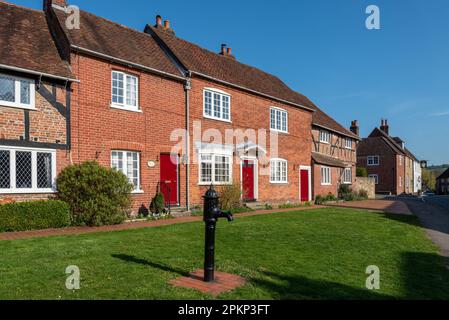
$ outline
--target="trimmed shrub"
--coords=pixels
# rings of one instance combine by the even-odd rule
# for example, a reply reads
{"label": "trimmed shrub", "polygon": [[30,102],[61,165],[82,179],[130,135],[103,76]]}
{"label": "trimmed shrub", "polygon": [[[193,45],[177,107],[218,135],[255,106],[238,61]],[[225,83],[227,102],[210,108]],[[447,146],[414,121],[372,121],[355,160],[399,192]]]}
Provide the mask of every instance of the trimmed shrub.
{"label": "trimmed shrub", "polygon": [[124,221],[131,206],[131,194],[133,187],[126,176],[121,172],[101,166],[96,161],[91,161],[80,164],[67,167],[61,172],[57,179],[58,197],[70,205],[72,225],[78,225],[97,226],[119,224]]}
{"label": "trimmed shrub", "polygon": [[369,198],[368,193],[366,190],[362,189],[360,189],[358,195],[359,199],[363,200],[367,200]]}
{"label": "trimmed shrub", "polygon": [[339,186],[338,195],[339,193],[339,198],[344,199],[348,197],[352,194],[352,191],[349,185],[343,184]]}
{"label": "trimmed shrub", "polygon": [[52,200],[47,201],[41,201],[18,203],[13,203],[2,205],[0,205],[0,232],[26,231],[53,228],[61,228],[70,226],[71,221],[70,216],[70,209],[68,204],[62,201]]}
{"label": "trimmed shrub", "polygon": [[150,204],[150,212],[153,214],[160,214],[164,212],[165,210],[165,199],[163,194],[159,192],[156,195],[152,200]]}
{"label": "trimmed shrub", "polygon": [[356,176],[359,177],[368,177],[368,172],[366,168],[362,167],[358,167],[357,169],[356,167]]}
{"label": "trimmed shrub", "polygon": [[242,207],[242,203],[241,198],[242,195],[241,188],[240,184],[236,183],[233,183],[235,184],[223,186],[220,191],[220,206],[222,210],[227,210],[229,211]]}

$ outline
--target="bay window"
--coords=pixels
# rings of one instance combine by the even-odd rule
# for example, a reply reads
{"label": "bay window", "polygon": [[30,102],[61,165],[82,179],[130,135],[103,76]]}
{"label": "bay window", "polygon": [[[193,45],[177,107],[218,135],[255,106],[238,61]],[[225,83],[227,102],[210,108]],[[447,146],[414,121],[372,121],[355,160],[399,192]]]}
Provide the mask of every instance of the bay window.
{"label": "bay window", "polygon": [[231,121],[231,101],[230,97],[231,96],[220,90],[214,89],[204,89],[204,107],[203,111],[204,117],[218,120]]}
{"label": "bay window", "polygon": [[35,85],[34,80],[21,78],[2,74],[0,74],[0,105],[3,106],[13,107],[27,109],[35,109]]}
{"label": "bay window", "polygon": [[283,183],[288,183],[288,164],[287,160],[281,159],[272,159],[270,162],[270,183],[276,184]]}
{"label": "bay window", "polygon": [[132,111],[139,111],[138,100],[138,78],[135,76],[127,74],[123,72],[117,71],[112,71],[112,107]]}
{"label": "bay window", "polygon": [[138,192],[141,191],[140,182],[140,153],[136,152],[128,151],[113,150],[111,158],[111,167],[121,172],[126,176],[127,176],[130,182],[134,187],[134,192]]}
{"label": "bay window", "polygon": [[56,153],[54,150],[28,149],[0,147],[0,193],[14,194],[15,193],[53,193],[55,190],[54,186],[56,174]]}

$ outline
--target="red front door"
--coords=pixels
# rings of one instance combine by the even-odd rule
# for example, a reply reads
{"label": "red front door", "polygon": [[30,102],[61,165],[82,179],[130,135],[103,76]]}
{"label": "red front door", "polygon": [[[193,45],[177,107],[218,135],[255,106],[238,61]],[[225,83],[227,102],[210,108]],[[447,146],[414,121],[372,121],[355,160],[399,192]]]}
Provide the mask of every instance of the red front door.
{"label": "red front door", "polygon": [[178,178],[178,173],[179,159],[177,155],[161,154],[160,159],[160,188],[161,192],[164,196],[165,201],[167,205],[179,205]]}
{"label": "red front door", "polygon": [[306,202],[309,201],[309,171],[307,170],[301,170],[300,178],[301,182],[301,200],[302,202]]}
{"label": "red front door", "polygon": [[249,160],[245,160],[242,165],[242,182],[243,200],[246,201],[254,201],[255,199],[254,183],[255,171],[255,166],[254,161]]}

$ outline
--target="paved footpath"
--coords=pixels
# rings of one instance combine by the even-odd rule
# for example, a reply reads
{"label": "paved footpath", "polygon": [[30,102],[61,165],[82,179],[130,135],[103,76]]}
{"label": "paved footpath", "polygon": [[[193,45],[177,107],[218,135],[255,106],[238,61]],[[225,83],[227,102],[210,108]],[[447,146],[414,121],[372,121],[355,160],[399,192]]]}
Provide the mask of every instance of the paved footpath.
{"label": "paved footpath", "polygon": [[413,214],[408,207],[403,201],[397,200],[362,200],[364,201],[359,201],[345,202],[339,203],[332,205],[338,207],[358,209],[363,209],[377,211],[392,213],[396,214],[411,215]]}
{"label": "paved footpath", "polygon": [[[55,236],[61,236],[85,234],[107,232],[140,229],[185,223],[202,221],[204,217],[194,216],[187,217],[183,217],[165,220],[130,222],[118,225],[97,227],[74,227],[59,229],[49,229],[32,231],[0,233],[0,241],[25,239],[32,238],[39,238]],[[306,207],[286,209],[263,210],[239,214],[235,215],[236,218],[272,214],[279,213],[300,211],[318,209],[324,208],[324,206],[313,206],[311,207]]]}
{"label": "paved footpath", "polygon": [[449,267],[449,210],[439,205],[436,205],[420,198],[414,198],[402,199],[419,219],[429,237],[440,247],[441,254],[448,259],[448,269]]}

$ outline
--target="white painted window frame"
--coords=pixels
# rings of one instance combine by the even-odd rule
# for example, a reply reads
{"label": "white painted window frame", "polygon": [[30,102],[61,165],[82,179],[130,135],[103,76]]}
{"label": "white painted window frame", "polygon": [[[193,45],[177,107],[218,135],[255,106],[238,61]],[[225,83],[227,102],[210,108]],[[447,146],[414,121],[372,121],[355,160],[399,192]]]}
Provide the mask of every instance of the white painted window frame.
{"label": "white painted window frame", "polygon": [[[217,153],[205,150],[198,153],[198,186],[208,186],[212,184],[219,186],[220,185],[231,185],[233,182],[233,158],[232,154],[222,153]],[[229,181],[227,182],[216,181],[215,173],[216,163],[216,157],[224,157],[228,158],[229,162]],[[201,177],[202,172],[201,168],[203,161],[202,156],[211,156],[211,160],[208,160],[207,163],[211,163],[211,181],[202,181],[202,175]]]}
{"label": "white painted window frame", "polygon": [[353,143],[352,139],[348,138],[346,138],[344,139],[345,143],[345,149],[347,149],[352,150],[353,148]]}
{"label": "white painted window frame", "polygon": [[[116,70],[112,70],[111,73],[111,108],[117,109],[134,112],[142,112],[139,105],[139,95],[140,97],[139,90],[140,85],[139,81],[139,77],[136,76],[132,74],[121,71]],[[123,99],[123,104],[113,102],[113,73],[122,74],[124,78]],[[127,78],[128,76],[136,79],[136,106],[126,104],[127,98]]]}
{"label": "white painted window frame", "polygon": [[[343,171],[343,180],[342,178],[343,184],[352,184],[352,168],[348,167],[350,168],[344,168]],[[348,178],[347,173],[348,171],[349,173],[349,181],[345,178]]]}
{"label": "white painted window frame", "polygon": [[[209,119],[232,123],[232,102],[231,95],[219,89],[211,88],[204,88],[203,91],[203,117]],[[217,117],[214,115],[214,95],[216,94],[220,95],[220,115],[221,116]],[[229,101],[229,119],[224,118],[223,115],[223,96],[227,97]],[[206,92],[212,93],[211,94],[211,115],[206,114]]]}
{"label": "white painted window frame", "polygon": [[320,143],[330,144],[331,140],[331,133],[329,131],[321,129],[319,133],[319,139]]}
{"label": "white painted window frame", "polygon": [[[269,109],[270,115],[270,130],[276,132],[289,134],[289,115],[287,110],[277,107],[270,107],[270,111]],[[282,123],[284,113],[285,115],[285,130],[282,129],[283,125],[283,121]],[[272,126],[273,121],[272,116],[272,111],[274,111],[275,112],[274,117],[274,129]],[[278,119],[279,115],[281,117],[280,122],[280,128],[277,128]]]}
{"label": "white painted window frame", "polygon": [[371,174],[367,177],[372,178],[376,179],[375,180],[375,184],[378,185],[379,183],[379,175],[377,174]]}
{"label": "white painted window frame", "polygon": [[[0,150],[10,152],[10,182],[11,188],[7,189],[0,189],[0,194],[49,194],[56,193],[56,177],[57,171],[56,160],[56,150],[52,149],[28,148],[14,147],[4,146],[0,146]],[[32,186],[31,188],[16,188],[16,152],[31,152],[31,164]],[[47,153],[51,154],[52,158],[52,188],[37,188],[37,153]]]}
{"label": "white painted window frame", "polygon": [[[6,74],[0,73],[0,76],[8,77],[14,79],[15,101],[13,102],[8,101],[0,100],[0,106],[4,106],[8,107],[24,109],[31,110],[36,110],[35,103],[35,81],[32,79],[14,76]],[[20,99],[21,99],[20,95],[21,85],[20,81],[27,81],[30,85],[30,104],[25,104],[21,103]]]}
{"label": "white painted window frame", "polygon": [[[332,185],[332,168],[327,166],[321,166],[320,170],[321,176],[321,185],[326,186],[328,186]],[[326,173],[327,171],[327,175]]]}
{"label": "white painted window frame", "polygon": [[127,161],[128,163],[127,153],[133,153],[137,154],[137,163],[138,173],[137,177],[138,181],[137,186],[132,192],[132,194],[140,194],[144,193],[141,186],[141,153],[137,151],[129,150],[113,149],[115,150],[111,150],[110,155],[110,164],[111,168],[115,168],[113,166],[113,155],[112,157],[113,152],[122,153],[123,164],[123,168],[122,170],[116,169],[124,174],[134,186],[134,185],[131,180],[133,177],[130,178],[125,170],[126,167],[127,169]]}
{"label": "white painted window frame", "polygon": [[[367,165],[370,166],[379,166],[380,164],[380,157],[377,155],[372,155],[367,157]],[[375,163],[374,159],[377,159],[377,163]],[[372,162],[370,165],[370,159],[371,161],[372,159],[371,163]]]}
{"label": "white painted window frame", "polygon": [[[273,184],[287,184],[289,183],[289,179],[287,178],[289,177],[288,173],[288,162],[286,159],[280,158],[272,158],[274,159],[270,159],[270,183]],[[285,165],[286,174],[285,175],[285,180],[282,180],[282,170],[280,173],[280,180],[273,180],[272,171],[273,164],[274,165],[276,165],[276,168],[279,162]]]}

